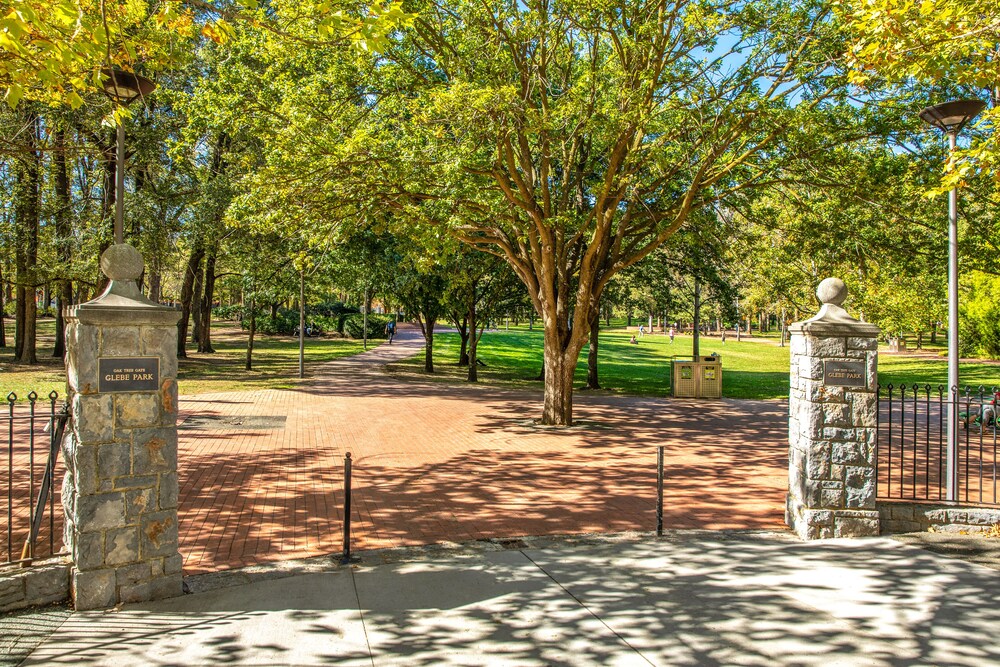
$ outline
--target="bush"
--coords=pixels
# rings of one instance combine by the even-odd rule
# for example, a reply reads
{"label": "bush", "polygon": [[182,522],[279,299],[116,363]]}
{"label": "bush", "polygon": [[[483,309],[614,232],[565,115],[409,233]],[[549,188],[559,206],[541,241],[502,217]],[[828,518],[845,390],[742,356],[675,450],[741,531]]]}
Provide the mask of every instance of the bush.
{"label": "bush", "polygon": [[308,318],[307,322],[310,322],[324,332],[332,332],[337,331],[340,318],[337,316],[313,315]]}
{"label": "bush", "polygon": [[[355,328],[357,335],[347,332],[352,337],[362,338],[362,328],[360,311],[356,308],[339,302],[326,302],[306,306],[306,321],[317,326],[324,332],[334,332],[345,334],[345,322],[348,318],[357,317],[358,323]],[[257,319],[257,331],[262,334],[279,335],[294,335],[299,325],[299,311],[295,309],[280,308],[276,318],[271,318],[269,314],[258,314]],[[214,309],[216,317],[230,319],[241,318],[241,325],[244,330],[249,329],[249,321],[242,306],[227,306]],[[384,329],[386,320],[382,320],[378,333],[384,337]],[[369,332],[373,331],[374,320],[369,321]],[[379,337],[375,334],[369,333],[370,338]],[[259,313],[267,311],[259,309]]]}
{"label": "bush", "polygon": [[311,317],[323,317],[332,320],[341,316],[341,315],[361,312],[358,308],[337,301],[335,302],[324,302],[307,305],[307,314]]}
{"label": "bush", "polygon": [[[343,333],[354,339],[359,339],[364,338],[364,318],[363,314],[352,314],[344,316],[343,322]],[[385,329],[388,319],[382,316],[369,314],[368,319],[368,338],[385,338]]]}
{"label": "bush", "polygon": [[213,308],[213,318],[217,319],[235,321],[242,320],[244,316],[244,307],[236,303],[235,305],[219,306]]}
{"label": "bush", "polygon": [[[299,323],[299,312],[288,309],[279,309],[277,317],[273,318],[268,314],[264,315],[258,315],[256,319],[256,329],[257,333],[273,335],[281,334],[284,335],[293,335]],[[241,321],[241,325],[244,330],[249,329],[249,318],[244,317]]]}
{"label": "bush", "polygon": [[1000,307],[995,306],[973,316],[967,313],[965,318],[961,320],[959,343],[961,357],[984,357],[992,359],[1000,359]]}

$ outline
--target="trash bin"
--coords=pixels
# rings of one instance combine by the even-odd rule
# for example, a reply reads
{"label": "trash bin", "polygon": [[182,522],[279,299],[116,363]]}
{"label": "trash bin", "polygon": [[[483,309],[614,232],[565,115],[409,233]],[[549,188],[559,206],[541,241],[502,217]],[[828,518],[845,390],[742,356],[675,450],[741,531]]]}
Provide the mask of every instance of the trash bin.
{"label": "trash bin", "polygon": [[675,357],[671,361],[671,393],[673,397],[696,398],[721,398],[722,392],[722,382],[721,359],[717,354],[712,356],[701,356],[689,359],[685,358],[679,359]]}

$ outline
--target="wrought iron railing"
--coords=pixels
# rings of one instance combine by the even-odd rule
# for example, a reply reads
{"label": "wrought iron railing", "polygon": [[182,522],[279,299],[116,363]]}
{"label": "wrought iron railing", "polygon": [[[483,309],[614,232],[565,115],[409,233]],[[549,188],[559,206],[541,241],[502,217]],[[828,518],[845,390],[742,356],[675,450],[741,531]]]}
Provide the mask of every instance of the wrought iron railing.
{"label": "wrought iron railing", "polygon": [[2,437],[6,442],[3,485],[5,504],[0,513],[0,522],[5,522],[0,531],[0,562],[30,564],[32,560],[56,554],[61,548],[62,512],[57,512],[55,508],[58,453],[69,415],[67,406],[57,406],[58,394],[54,391],[44,398],[31,391],[26,397],[27,402],[20,402],[14,392],[7,395],[6,413],[0,421],[5,427]]}
{"label": "wrought iron railing", "polygon": [[986,505],[1000,505],[997,486],[1000,394],[996,388],[988,389],[981,386],[948,393],[943,385],[879,385],[879,415],[876,460],[876,490],[878,498],[936,502],[947,500],[947,454],[948,404],[954,401],[957,414],[956,427],[957,455],[955,461],[956,500],[965,504]]}

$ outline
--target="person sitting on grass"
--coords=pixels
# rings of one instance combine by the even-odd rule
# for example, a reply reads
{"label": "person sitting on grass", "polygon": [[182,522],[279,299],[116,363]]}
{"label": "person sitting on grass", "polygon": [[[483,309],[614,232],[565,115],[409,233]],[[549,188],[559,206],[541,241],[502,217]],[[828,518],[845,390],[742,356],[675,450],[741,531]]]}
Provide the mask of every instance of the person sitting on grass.
{"label": "person sitting on grass", "polygon": [[638,345],[638,341],[635,335],[633,335],[628,343]]}

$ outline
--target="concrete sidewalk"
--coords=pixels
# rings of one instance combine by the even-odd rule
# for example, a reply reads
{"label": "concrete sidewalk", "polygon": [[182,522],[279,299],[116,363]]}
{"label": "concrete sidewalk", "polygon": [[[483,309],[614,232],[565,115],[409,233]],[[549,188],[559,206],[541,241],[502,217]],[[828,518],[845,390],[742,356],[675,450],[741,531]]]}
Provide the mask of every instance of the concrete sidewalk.
{"label": "concrete sidewalk", "polygon": [[484,665],[913,665],[1000,665],[1000,612],[994,603],[1000,594],[1000,573],[885,539],[839,540],[805,544],[776,533],[682,532],[658,539],[648,535],[577,538],[536,538],[508,542],[364,553],[362,563],[340,568],[328,557],[189,578],[196,593],[173,600],[125,607],[118,611],[74,613],[23,665]]}

